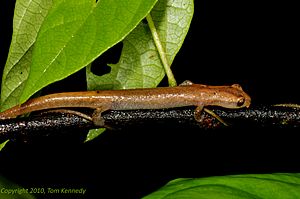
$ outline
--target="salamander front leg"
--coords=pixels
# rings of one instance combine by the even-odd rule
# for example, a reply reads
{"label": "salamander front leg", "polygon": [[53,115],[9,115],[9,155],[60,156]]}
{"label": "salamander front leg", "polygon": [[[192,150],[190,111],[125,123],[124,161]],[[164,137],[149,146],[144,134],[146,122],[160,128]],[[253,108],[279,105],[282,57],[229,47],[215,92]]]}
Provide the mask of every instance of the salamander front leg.
{"label": "salamander front leg", "polygon": [[202,122],[204,118],[202,117],[204,117],[202,113],[204,106],[197,106],[196,110],[195,108],[194,116],[195,120],[200,123]]}
{"label": "salamander front leg", "polygon": [[202,115],[202,111],[204,111],[209,114],[213,117],[215,118],[221,123],[225,126],[229,126],[228,125],[225,121],[212,111],[208,109],[203,107],[204,106],[198,106],[195,110],[194,117],[197,122],[202,123],[205,116],[204,115],[203,113]]}
{"label": "salamander front leg", "polygon": [[102,116],[101,114],[105,111],[105,110],[101,108],[97,108],[97,110],[96,108],[92,115],[92,120],[95,126],[100,127],[104,127],[105,123],[105,121]]}

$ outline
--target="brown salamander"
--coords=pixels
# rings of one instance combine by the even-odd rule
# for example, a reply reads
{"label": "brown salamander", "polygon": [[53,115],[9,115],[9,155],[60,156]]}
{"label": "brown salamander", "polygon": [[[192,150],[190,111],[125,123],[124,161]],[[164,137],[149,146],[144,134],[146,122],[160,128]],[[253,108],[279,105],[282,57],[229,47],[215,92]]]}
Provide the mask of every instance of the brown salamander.
{"label": "brown salamander", "polygon": [[[236,108],[249,107],[251,100],[249,96],[242,89],[238,84],[236,84],[229,86],[210,86],[198,84],[194,84],[190,81],[186,81],[179,86],[173,87],[145,88],[141,89],[115,90],[88,91],[80,92],[70,92],[51,94],[28,100],[25,104],[18,105],[0,113],[0,119],[5,119],[14,118],[21,115],[35,111],[62,108],[79,107],[83,107],[95,109],[98,117],[103,111],[110,110],[121,110],[144,109],[158,109],[191,106],[197,106],[199,111],[205,106],[219,106],[227,108]],[[97,124],[102,123],[99,121],[95,121],[93,116],[92,120]]]}

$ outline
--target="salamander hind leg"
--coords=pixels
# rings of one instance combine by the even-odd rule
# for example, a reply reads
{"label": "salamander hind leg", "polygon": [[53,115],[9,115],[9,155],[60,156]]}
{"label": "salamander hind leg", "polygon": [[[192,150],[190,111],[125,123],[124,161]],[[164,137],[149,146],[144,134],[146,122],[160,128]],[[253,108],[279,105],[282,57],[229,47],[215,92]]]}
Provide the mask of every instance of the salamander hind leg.
{"label": "salamander hind leg", "polygon": [[42,116],[42,114],[53,113],[62,113],[76,115],[90,121],[92,121],[92,119],[89,115],[82,113],[78,111],[66,109],[55,109],[53,110],[48,110],[40,113]]}

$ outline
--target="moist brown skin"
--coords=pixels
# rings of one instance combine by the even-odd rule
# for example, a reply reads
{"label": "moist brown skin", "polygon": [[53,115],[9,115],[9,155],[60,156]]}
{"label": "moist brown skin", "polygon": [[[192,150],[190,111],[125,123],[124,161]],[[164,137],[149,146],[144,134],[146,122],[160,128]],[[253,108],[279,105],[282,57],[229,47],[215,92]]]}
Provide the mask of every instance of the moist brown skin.
{"label": "moist brown skin", "polygon": [[71,92],[52,94],[32,99],[24,103],[24,104],[13,107],[1,113],[0,114],[0,119],[5,119],[14,118],[21,115],[35,111],[62,108],[81,107],[97,109],[99,113],[108,110],[121,110],[144,109],[154,109],[171,108],[189,106],[197,106],[201,109],[205,106],[219,106],[227,108],[236,108],[249,107],[251,100],[249,96],[245,93],[239,85],[235,84],[231,86],[209,86],[198,84],[194,84],[189,81],[186,81],[182,84],[175,87],[165,87],[142,89],[114,90],[93,91],[75,92]]}

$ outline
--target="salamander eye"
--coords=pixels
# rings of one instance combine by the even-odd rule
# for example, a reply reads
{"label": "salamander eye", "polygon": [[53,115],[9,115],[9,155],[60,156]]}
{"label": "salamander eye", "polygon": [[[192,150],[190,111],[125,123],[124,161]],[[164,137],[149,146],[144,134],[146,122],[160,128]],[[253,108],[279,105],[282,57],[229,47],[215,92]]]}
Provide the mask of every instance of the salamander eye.
{"label": "salamander eye", "polygon": [[243,106],[245,102],[245,98],[244,97],[240,97],[239,99],[238,97],[237,104],[238,108],[239,107]]}

